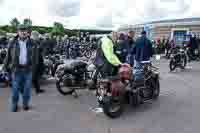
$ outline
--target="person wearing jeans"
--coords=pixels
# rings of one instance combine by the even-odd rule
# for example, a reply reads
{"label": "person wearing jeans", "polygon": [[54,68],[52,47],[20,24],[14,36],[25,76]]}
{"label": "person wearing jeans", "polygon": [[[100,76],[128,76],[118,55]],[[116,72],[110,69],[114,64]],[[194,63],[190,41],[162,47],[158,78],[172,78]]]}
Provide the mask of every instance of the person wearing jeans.
{"label": "person wearing jeans", "polygon": [[[18,109],[18,104],[17,106],[19,99],[19,91],[18,89],[22,87],[24,88],[23,91],[22,95],[23,99],[23,106],[24,110],[28,110],[29,109],[29,105],[31,94],[32,75],[32,72],[29,70],[21,68],[22,69],[17,70],[17,71],[12,73],[12,95],[11,93],[12,97],[11,102],[12,102],[11,111],[16,112]],[[23,85],[23,86],[20,85],[24,84]]]}
{"label": "person wearing jeans", "polygon": [[33,59],[33,50],[32,50],[34,45],[33,41],[30,39],[29,34],[29,27],[28,27],[24,25],[19,25],[18,29],[18,33],[16,37],[9,42],[8,51],[4,64],[4,70],[10,72],[12,77],[11,96],[11,111],[13,112],[17,112],[19,108],[18,109],[19,94],[20,90],[22,92],[23,104],[23,109],[26,111],[30,110],[29,109],[29,105],[31,97],[32,74],[32,65],[37,59]]}
{"label": "person wearing jeans", "polygon": [[136,40],[134,49],[133,50],[133,55],[135,55],[134,72],[133,70],[135,80],[137,81],[138,80],[142,80],[143,75],[142,70],[142,65],[144,65],[140,62],[145,61],[149,61],[150,59],[153,55],[153,50],[151,41],[146,37],[146,33],[144,30],[141,34],[142,36]]}

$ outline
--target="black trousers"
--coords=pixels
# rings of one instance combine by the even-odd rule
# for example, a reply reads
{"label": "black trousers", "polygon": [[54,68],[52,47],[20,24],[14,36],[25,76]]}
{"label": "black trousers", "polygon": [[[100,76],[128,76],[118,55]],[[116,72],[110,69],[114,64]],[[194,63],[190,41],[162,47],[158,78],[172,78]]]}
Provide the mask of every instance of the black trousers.
{"label": "black trousers", "polygon": [[39,70],[34,72],[33,71],[33,76],[32,80],[33,86],[36,92],[38,92],[40,89],[40,85],[39,81],[41,76],[39,75],[41,75]]}
{"label": "black trousers", "polygon": [[35,88],[35,92],[39,92],[40,90],[40,88],[39,79],[33,79],[32,84],[33,82],[33,87]]}
{"label": "black trousers", "polygon": [[98,68],[98,72],[100,73],[102,78],[108,78],[106,77],[116,76],[118,73],[119,67],[108,64],[104,64],[104,66]]}

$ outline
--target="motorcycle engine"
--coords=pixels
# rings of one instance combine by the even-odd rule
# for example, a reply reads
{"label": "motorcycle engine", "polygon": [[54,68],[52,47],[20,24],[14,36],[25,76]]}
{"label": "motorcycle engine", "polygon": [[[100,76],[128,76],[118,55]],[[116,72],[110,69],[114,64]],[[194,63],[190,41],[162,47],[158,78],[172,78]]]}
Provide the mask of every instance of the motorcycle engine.
{"label": "motorcycle engine", "polygon": [[84,75],[82,74],[77,75],[79,74],[66,74],[64,78],[64,84],[65,86],[74,87],[84,87],[86,83],[86,81],[84,79]]}
{"label": "motorcycle engine", "polygon": [[76,80],[75,80],[74,76],[70,75],[65,75],[64,78],[64,86],[72,87],[76,85],[75,84]]}

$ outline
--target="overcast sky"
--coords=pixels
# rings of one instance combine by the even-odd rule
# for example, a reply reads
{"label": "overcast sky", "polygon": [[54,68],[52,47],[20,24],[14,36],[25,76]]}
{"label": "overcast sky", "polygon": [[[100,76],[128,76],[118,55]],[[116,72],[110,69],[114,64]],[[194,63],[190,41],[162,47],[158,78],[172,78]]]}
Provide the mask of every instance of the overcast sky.
{"label": "overcast sky", "polygon": [[20,20],[29,17],[33,20],[33,25],[51,26],[55,20],[64,24],[66,28],[104,28],[108,29],[119,26],[119,25],[134,24],[156,20],[164,19],[192,17],[196,17],[200,16],[200,10],[199,6],[200,4],[199,0],[0,0],[0,25],[7,24],[12,18],[16,17]]}

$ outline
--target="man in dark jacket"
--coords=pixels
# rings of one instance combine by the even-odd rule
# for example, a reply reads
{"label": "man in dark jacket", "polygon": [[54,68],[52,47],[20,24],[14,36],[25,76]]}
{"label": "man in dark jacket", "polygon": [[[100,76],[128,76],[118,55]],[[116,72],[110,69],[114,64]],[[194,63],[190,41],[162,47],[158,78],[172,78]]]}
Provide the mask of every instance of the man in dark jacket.
{"label": "man in dark jacket", "polygon": [[135,37],[135,32],[131,30],[131,31],[128,32],[128,36],[127,40],[126,44],[127,42],[126,46],[127,44],[127,49],[126,47],[127,51],[127,55],[126,62],[130,64],[132,67],[134,64],[134,55],[132,54],[134,46],[135,46],[134,35]]}
{"label": "man in dark jacket", "polygon": [[119,59],[122,63],[125,63],[126,62],[126,58],[128,54],[128,50],[125,38],[125,36],[122,32],[119,36],[119,39],[117,40],[117,44],[115,48],[116,54]]}
{"label": "man in dark jacket", "polygon": [[193,59],[195,59],[195,50],[198,49],[198,44],[196,36],[194,36],[190,38],[190,46],[189,46],[191,54]]}
{"label": "man in dark jacket", "polygon": [[106,36],[100,39],[102,40],[99,41],[98,48],[96,54],[95,64],[96,66],[100,71],[102,77],[105,77],[115,75],[117,74],[118,67],[122,64],[118,57],[117,57],[115,49],[116,43],[118,37],[118,33],[114,31],[111,36]]}
{"label": "man in dark jacket", "polygon": [[12,91],[11,100],[12,104],[11,107],[11,111],[13,112],[17,112],[18,110],[19,90],[23,90],[23,109],[27,111],[28,109],[29,111],[29,103],[31,98],[31,94],[32,74],[32,65],[36,59],[32,58],[33,53],[32,49],[34,45],[33,41],[30,39],[28,30],[29,28],[23,25],[20,25],[18,28],[18,35],[13,39],[9,42],[8,51],[4,64],[4,70],[7,71],[9,70],[11,72],[12,76],[12,86],[11,93]]}
{"label": "man in dark jacket", "polygon": [[169,38],[168,38],[165,44],[166,48],[166,57],[168,57],[170,48],[171,48],[170,45]]}
{"label": "man in dark jacket", "polygon": [[33,73],[32,76],[33,86],[35,89],[36,94],[43,93],[44,91],[44,90],[40,88],[40,86],[39,81],[43,73],[44,62],[43,59],[42,53],[42,49],[40,44],[41,44],[39,40],[39,33],[34,31],[33,30],[31,37],[33,40],[35,44],[35,46],[33,48],[33,58],[36,59],[34,64],[32,66]]}
{"label": "man in dark jacket", "polygon": [[142,75],[141,74],[141,64],[142,66],[141,62],[144,61],[149,61],[150,59],[153,55],[153,50],[151,41],[146,37],[146,32],[144,31],[140,34],[142,34],[142,36],[136,40],[135,46],[133,50],[133,54],[135,55],[135,62],[134,66],[135,70],[134,68],[135,72],[134,71],[135,75],[135,80],[137,80],[141,79]]}
{"label": "man in dark jacket", "polygon": [[0,38],[0,44],[2,48],[5,48],[6,47],[8,43],[8,40],[5,35],[4,37]]}

